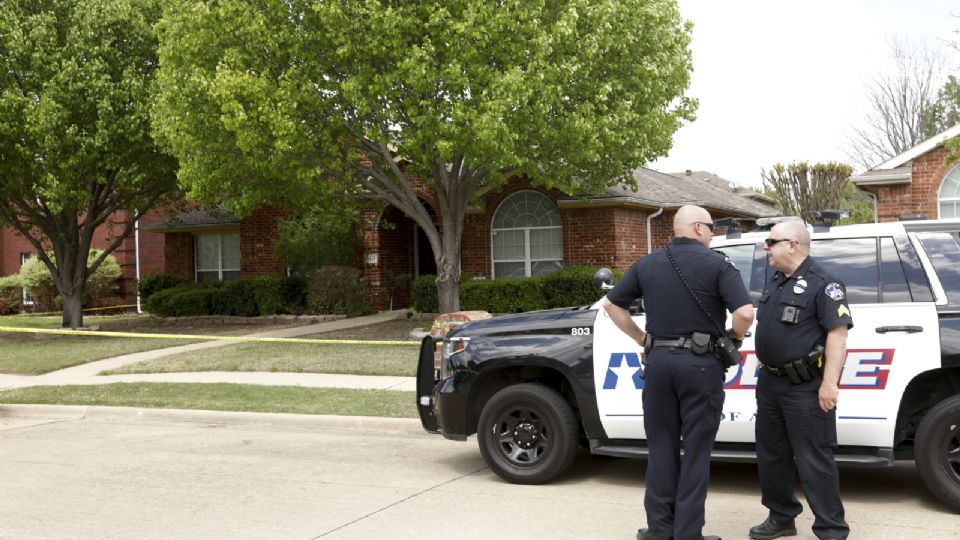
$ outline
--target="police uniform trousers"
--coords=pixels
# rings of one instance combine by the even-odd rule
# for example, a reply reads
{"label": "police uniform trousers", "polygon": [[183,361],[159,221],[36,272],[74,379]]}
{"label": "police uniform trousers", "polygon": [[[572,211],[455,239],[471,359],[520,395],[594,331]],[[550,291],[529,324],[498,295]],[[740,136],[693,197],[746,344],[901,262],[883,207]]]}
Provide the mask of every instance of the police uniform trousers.
{"label": "police uniform trousers", "polygon": [[[720,420],[724,398],[722,370],[714,354],[697,355],[688,349],[657,347],[645,357],[643,401],[644,423],[649,451],[646,473],[646,492],[644,504],[650,532],[679,540],[701,540],[704,521],[704,506],[709,481],[710,457]],[[681,460],[680,452],[682,447],[684,454]]]}
{"label": "police uniform trousers", "polygon": [[821,377],[799,384],[794,384],[785,376],[777,376],[761,368],[756,391],[757,401],[756,436],[758,465],[762,494],[762,504],[770,510],[770,516],[778,521],[788,521],[801,513],[803,508],[795,495],[795,472],[799,474],[802,489],[815,517],[813,529],[818,538],[831,537],[846,538],[849,532],[839,491],[838,471],[834,456],[837,443],[836,426],[836,408],[827,413],[820,409],[818,395]]}

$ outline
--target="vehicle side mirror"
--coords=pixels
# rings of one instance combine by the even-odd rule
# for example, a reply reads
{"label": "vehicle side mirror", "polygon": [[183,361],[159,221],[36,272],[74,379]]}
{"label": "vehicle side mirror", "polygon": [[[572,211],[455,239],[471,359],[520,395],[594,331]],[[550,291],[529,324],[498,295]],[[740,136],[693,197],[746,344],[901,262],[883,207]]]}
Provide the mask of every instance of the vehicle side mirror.
{"label": "vehicle side mirror", "polygon": [[600,268],[595,273],[593,277],[593,285],[597,288],[604,290],[608,290],[613,288],[612,282],[613,280],[613,275],[611,270],[607,268]]}

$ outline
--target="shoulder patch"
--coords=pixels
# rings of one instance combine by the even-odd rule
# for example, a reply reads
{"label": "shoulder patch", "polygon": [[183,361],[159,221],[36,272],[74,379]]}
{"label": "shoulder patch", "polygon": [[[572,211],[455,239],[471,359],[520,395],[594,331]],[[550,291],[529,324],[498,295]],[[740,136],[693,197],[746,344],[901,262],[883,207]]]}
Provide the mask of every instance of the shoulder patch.
{"label": "shoulder patch", "polygon": [[836,282],[832,282],[827,285],[825,289],[825,294],[833,300],[836,301],[842,301],[845,297],[843,290],[840,284]]}
{"label": "shoulder patch", "polygon": [[837,309],[838,317],[848,316],[851,314],[850,313],[846,305],[842,304],[841,303]]}

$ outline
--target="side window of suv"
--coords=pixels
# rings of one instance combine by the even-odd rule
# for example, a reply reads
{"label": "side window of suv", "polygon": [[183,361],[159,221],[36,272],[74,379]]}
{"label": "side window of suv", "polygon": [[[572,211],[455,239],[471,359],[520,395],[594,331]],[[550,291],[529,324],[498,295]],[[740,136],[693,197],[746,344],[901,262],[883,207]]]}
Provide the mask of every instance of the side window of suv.
{"label": "side window of suv", "polygon": [[932,294],[920,267],[919,261],[907,238],[882,237],[878,238],[859,238],[814,240],[811,247],[811,253],[822,266],[845,284],[850,303],[859,304],[923,301],[932,301]]}
{"label": "side window of suv", "polygon": [[727,256],[739,271],[745,287],[754,305],[758,304],[761,295],[767,278],[768,264],[766,254],[761,243],[748,243],[750,244],[730,245],[716,248]]}
{"label": "side window of suv", "polygon": [[813,240],[811,247],[811,254],[826,270],[834,275],[845,284],[849,303],[879,303],[879,284],[877,246],[876,238],[854,238],[852,239],[835,239]]}
{"label": "side window of suv", "polygon": [[729,258],[732,263],[739,271],[745,287],[750,292],[750,287],[755,248],[755,244],[746,244],[725,246],[717,249]]}
{"label": "side window of suv", "polygon": [[960,249],[954,236],[948,233],[918,233],[918,237],[937,274],[947,296],[948,306],[955,307],[960,306]]}

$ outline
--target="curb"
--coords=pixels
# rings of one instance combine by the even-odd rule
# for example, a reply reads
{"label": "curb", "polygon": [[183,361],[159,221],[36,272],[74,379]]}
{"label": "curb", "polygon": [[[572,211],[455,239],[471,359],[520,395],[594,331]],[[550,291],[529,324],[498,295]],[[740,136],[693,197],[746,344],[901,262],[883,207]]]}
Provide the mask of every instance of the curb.
{"label": "curb", "polygon": [[156,422],[169,422],[269,427],[285,427],[307,429],[324,429],[402,434],[426,434],[418,419],[377,417],[297,414],[169,409],[157,409],[126,407],[12,404],[0,406],[0,418],[32,418],[48,420],[80,420],[96,422],[129,422],[133,421]]}

